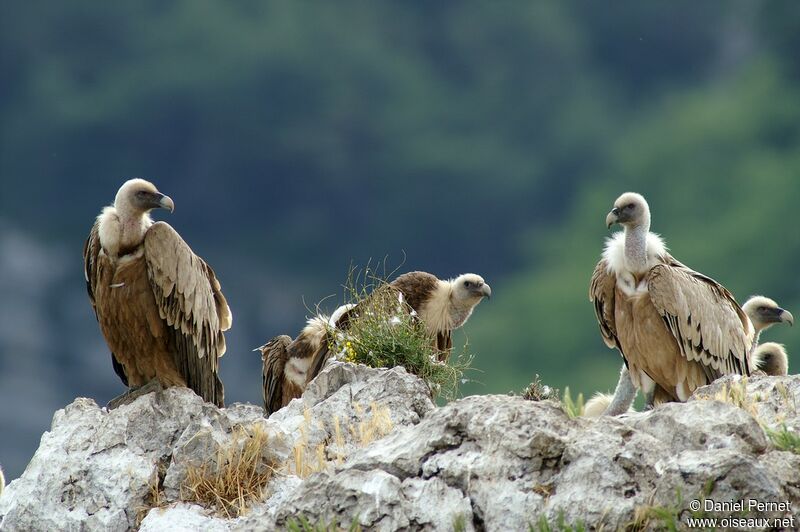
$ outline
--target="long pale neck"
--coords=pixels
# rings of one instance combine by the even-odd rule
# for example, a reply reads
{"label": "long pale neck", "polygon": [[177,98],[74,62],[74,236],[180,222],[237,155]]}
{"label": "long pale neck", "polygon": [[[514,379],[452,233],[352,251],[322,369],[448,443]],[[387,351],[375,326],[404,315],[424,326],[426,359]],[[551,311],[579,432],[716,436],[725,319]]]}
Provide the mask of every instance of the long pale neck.
{"label": "long pale neck", "polygon": [[751,347],[751,351],[756,349],[758,347],[762,330],[758,328],[756,328],[753,340]]}
{"label": "long pale neck", "polygon": [[123,210],[122,212],[118,211],[120,222],[120,249],[129,249],[138,246],[142,241],[146,231],[152,223],[150,216],[146,213],[138,212],[127,212]]}
{"label": "long pale neck", "polygon": [[647,236],[649,232],[649,225],[640,225],[625,228],[625,257],[626,267],[633,272],[642,272],[647,270]]}

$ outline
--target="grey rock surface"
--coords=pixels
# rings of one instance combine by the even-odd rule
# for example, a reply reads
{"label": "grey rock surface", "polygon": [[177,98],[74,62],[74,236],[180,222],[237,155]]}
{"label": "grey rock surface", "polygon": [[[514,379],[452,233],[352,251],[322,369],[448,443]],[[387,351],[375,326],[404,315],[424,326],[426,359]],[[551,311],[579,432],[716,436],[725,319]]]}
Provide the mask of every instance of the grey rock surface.
{"label": "grey rock surface", "polygon": [[[683,523],[692,515],[689,504],[692,500],[781,502],[800,507],[800,455],[778,449],[763,428],[800,427],[795,405],[800,398],[800,377],[753,377],[744,384],[729,377],[699,390],[687,404],[666,404],[652,411],[595,419],[571,419],[557,403],[528,401],[512,396],[472,396],[436,409],[423,383],[400,368],[385,370],[334,362],[309,387],[304,396],[265,420],[259,407],[238,404],[222,410],[204,403],[190,391],[173,389],[141,398],[110,413],[84,398],[59,411],[23,477],[11,483],[0,499],[0,527],[4,530],[160,530],[284,530],[293,519],[347,528],[356,521],[367,530],[525,530],[546,520],[553,527],[560,522],[609,529],[630,528],[657,529]],[[263,458],[275,464],[276,473],[243,516],[228,519],[211,509],[180,500],[188,466],[216,462],[220,446],[231,445],[233,429],[261,430],[269,436]],[[296,456],[304,452],[324,459],[307,470],[298,470]],[[759,517],[786,517],[790,512],[772,509],[753,513]],[[151,509],[153,486],[163,489],[160,507]],[[710,513],[722,517],[735,512]]]}

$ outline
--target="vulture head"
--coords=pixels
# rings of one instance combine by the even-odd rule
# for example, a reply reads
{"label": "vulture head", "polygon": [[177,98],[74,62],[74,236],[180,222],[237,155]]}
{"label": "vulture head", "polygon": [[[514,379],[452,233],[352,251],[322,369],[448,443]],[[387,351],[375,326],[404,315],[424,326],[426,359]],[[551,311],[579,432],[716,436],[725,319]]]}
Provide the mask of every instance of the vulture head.
{"label": "vulture head", "polygon": [[783,345],[772,342],[767,342],[759,346],[752,355],[752,365],[768,375],[775,376],[788,375],[788,357],[785,349]]}
{"label": "vulture head", "polygon": [[119,190],[115,198],[114,206],[118,212],[125,213],[132,215],[140,215],[159,208],[174,212],[174,203],[171,198],[159,192],[153,184],[143,179],[136,178],[126,181]]}
{"label": "vulture head", "polygon": [[637,193],[628,192],[623,194],[615,201],[613,209],[609,212],[606,218],[606,223],[608,228],[615,224],[619,224],[625,227],[647,226],[649,229],[650,219],[650,212],[648,203],[643,196]]}
{"label": "vulture head", "polygon": [[760,332],[778,323],[787,323],[792,326],[794,321],[792,313],[782,308],[772,299],[762,296],[753,296],[742,305],[742,309],[750,319],[756,331]]}
{"label": "vulture head", "polygon": [[491,287],[486,283],[482,277],[476,274],[463,274],[451,282],[453,287],[452,295],[455,300],[465,303],[471,307],[477,305],[484,297],[491,298]]}

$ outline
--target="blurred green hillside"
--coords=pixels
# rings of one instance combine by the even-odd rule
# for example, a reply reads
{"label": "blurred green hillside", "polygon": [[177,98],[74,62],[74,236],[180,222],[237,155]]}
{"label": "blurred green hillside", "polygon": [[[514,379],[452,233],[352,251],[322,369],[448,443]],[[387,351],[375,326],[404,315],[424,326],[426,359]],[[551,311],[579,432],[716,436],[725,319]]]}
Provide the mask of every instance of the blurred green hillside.
{"label": "blurred green hillside", "polygon": [[[0,4],[0,234],[23,234],[58,256],[40,270],[12,260],[29,248],[17,244],[0,262],[5,322],[0,329],[0,395],[22,388],[41,399],[20,442],[36,439],[55,408],[79,394],[105,401],[121,391],[83,291],[80,248],[94,217],[127,177],[147,177],[176,200],[176,212],[167,218],[216,269],[235,316],[222,369],[229,401],[260,402],[259,358],[249,351],[274,334],[298,332],[310,305],[340,291],[349,266],[389,256],[390,266],[431,271],[444,278],[473,270],[493,285],[493,301],[481,305],[465,328],[478,370],[463,393],[498,393],[522,389],[537,372],[546,383],[588,393],[614,386],[620,358],[602,344],[587,296],[589,278],[607,235],[603,221],[615,198],[626,189],[644,193],[653,209],[653,230],[661,233],[678,259],[726,284],[741,300],[754,292],[770,295],[791,310],[800,311],[798,211],[800,185],[800,3],[792,1],[555,2],[292,2],[183,0],[100,3],[86,0],[64,3],[12,0]],[[784,328],[769,333],[795,351],[794,331]],[[15,428],[16,417],[0,415],[0,424]],[[34,339],[19,335],[38,323]]]}

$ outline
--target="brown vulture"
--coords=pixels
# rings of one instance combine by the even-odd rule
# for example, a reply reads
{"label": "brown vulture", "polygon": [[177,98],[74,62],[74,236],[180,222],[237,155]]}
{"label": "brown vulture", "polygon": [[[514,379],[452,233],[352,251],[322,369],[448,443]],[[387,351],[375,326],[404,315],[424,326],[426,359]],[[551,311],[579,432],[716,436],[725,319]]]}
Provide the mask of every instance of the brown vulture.
{"label": "brown vulture", "polygon": [[117,193],[113,205],[104,208],[92,228],[84,248],[85,276],[90,300],[104,337],[111,351],[114,370],[130,389],[127,398],[137,389],[151,383],[157,383],[164,387],[188,386],[206,401],[224,406],[224,390],[218,374],[218,358],[224,354],[226,346],[223,332],[231,327],[232,315],[214,272],[208,264],[195,254],[177,232],[165,222],[153,222],[149,214],[152,209],[174,210],[173,200],[159,192],[153,184],[141,179],[133,179],[124,183]]}
{"label": "brown vulture", "polygon": [[[321,315],[311,319],[297,338],[291,342],[287,336],[277,337],[258,349],[262,354],[265,409],[268,415],[285,405],[293,398],[300,396],[308,383],[320,372],[329,358],[330,333],[335,330],[347,330],[351,320],[356,319],[365,302],[341,306],[330,318]],[[491,296],[491,287],[477,274],[464,274],[454,279],[442,280],[429,273],[416,271],[401,275],[390,283],[378,289],[396,291],[398,300],[398,308],[413,314],[423,323],[439,356],[440,361],[446,361],[452,347],[451,333],[466,322],[480,301]]]}
{"label": "brown vulture", "polygon": [[626,193],[618,198],[606,218],[606,225],[621,224],[625,230],[610,238],[592,276],[589,296],[593,303],[603,339],[608,346],[619,350],[629,370],[629,376],[634,386],[650,397],[658,385],[668,400],[685,401],[695,389],[727,374],[750,375],[749,357],[755,336],[755,330],[749,319],[728,290],[716,281],[681,264],[668,253],[662,239],[650,231],[650,211],[646,200],[637,193]]}
{"label": "brown vulture", "polygon": [[[753,346],[753,351],[750,356],[750,369],[758,369],[770,375],[785,375],[788,369],[788,361],[785,350],[779,344],[769,343],[758,345],[761,332],[778,323],[787,323],[793,326],[793,315],[788,311],[780,307],[774,300],[761,296],[752,296],[741,307],[752,323],[755,332]],[[627,368],[623,363],[618,384],[613,395],[598,393],[586,403],[585,412],[585,417],[597,417],[602,414],[611,415],[618,415],[628,410],[636,394],[636,390],[631,383]],[[652,399],[656,404],[668,401],[668,395],[656,387],[656,391]]]}

